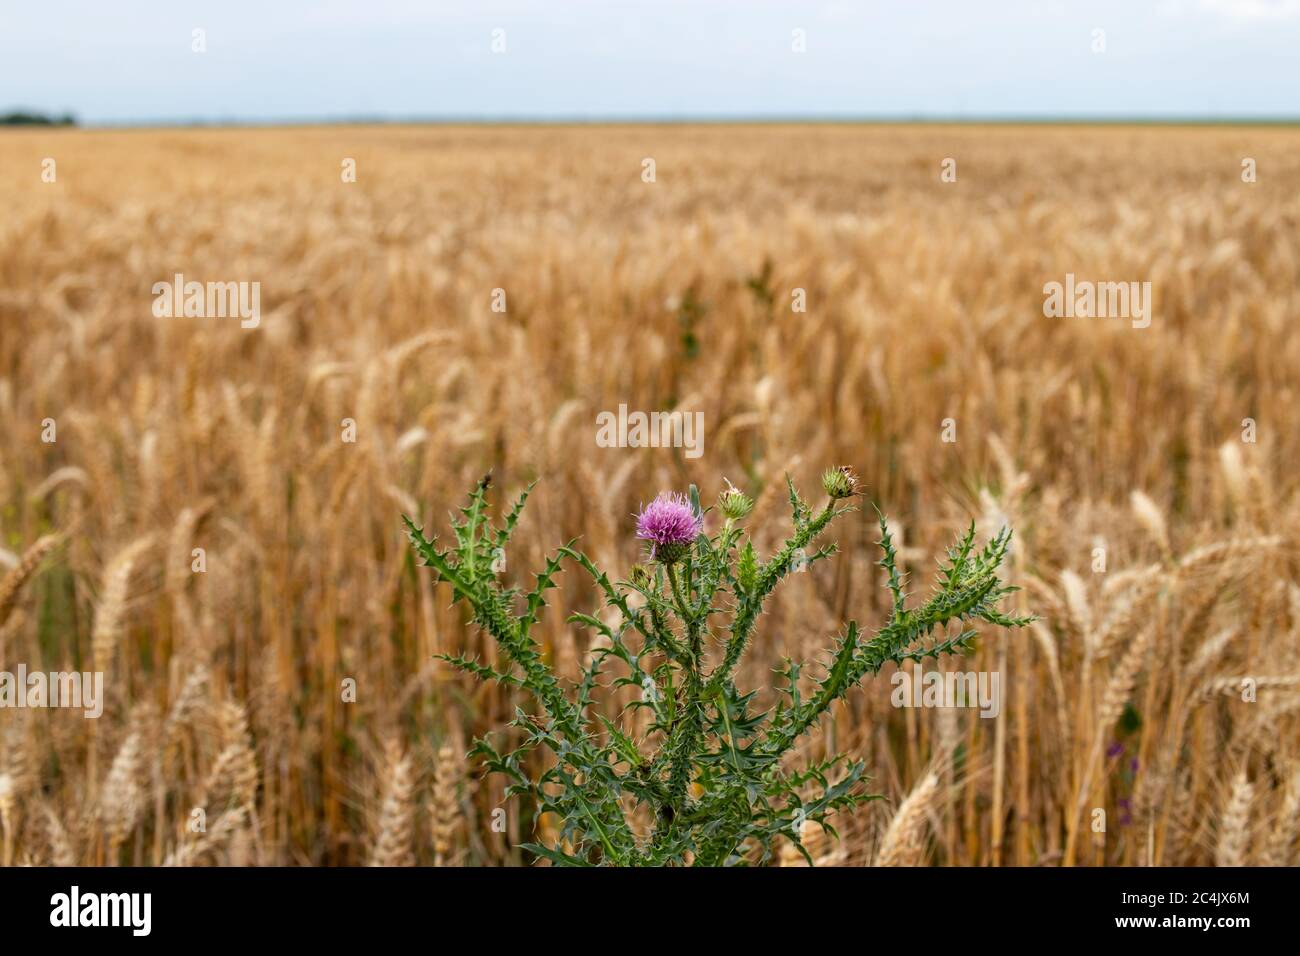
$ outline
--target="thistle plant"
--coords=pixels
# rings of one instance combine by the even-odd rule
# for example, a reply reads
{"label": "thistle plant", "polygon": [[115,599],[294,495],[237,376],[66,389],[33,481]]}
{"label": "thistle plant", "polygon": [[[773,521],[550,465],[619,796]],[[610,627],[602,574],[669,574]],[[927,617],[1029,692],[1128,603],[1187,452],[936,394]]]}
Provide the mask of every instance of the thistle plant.
{"label": "thistle plant", "polygon": [[[569,541],[549,557],[530,591],[501,586],[490,566],[515,529],[532,486],[523,492],[498,527],[488,518],[490,475],[479,482],[452,525],[454,540],[445,548],[405,518],[416,553],[499,646],[505,661],[499,669],[463,656],[439,655],[473,676],[525,692],[532,708],[516,710],[517,746],[502,751],[490,739],[477,739],[471,752],[508,780],[507,795],[532,799],[539,813],[552,813],[562,826],[551,844],[526,843],[524,849],[557,865],[726,865],[769,862],[785,839],[811,860],[800,839],[805,823],[813,820],[835,835],[830,816],[871,799],[863,764],[842,755],[799,761],[801,738],[814,733],[832,704],[884,666],[969,651],[979,620],[1000,627],[1022,627],[1032,619],[1006,616],[997,606],[1013,590],[997,576],[1012,536],[1007,528],[977,549],[973,523],[941,562],[932,595],[910,608],[887,522],[877,508],[882,567],[893,602],[886,623],[870,634],[851,619],[809,679],[801,663],[786,659],[775,670],[771,688],[742,689],[736,677],[770,594],[791,571],[829,558],[838,549],[818,541],[832,522],[857,509],[850,503],[861,491],[851,470],[837,467],[822,476],[827,502],[815,511],[786,479],[794,530],[771,556],[761,557],[743,526],[753,501],[729,483],[717,500],[720,525],[712,535],[704,530],[713,508],[702,508],[695,485],[687,495],[661,494],[637,516],[636,536],[647,543],[647,560],[617,582]],[[568,620],[599,635],[577,681],[566,687],[547,661],[533,632],[566,561],[589,575],[605,609],[575,613]],[[776,700],[760,710],[760,689]],[[529,759],[538,749],[550,753],[546,760]],[[621,698],[624,708],[606,713]]]}

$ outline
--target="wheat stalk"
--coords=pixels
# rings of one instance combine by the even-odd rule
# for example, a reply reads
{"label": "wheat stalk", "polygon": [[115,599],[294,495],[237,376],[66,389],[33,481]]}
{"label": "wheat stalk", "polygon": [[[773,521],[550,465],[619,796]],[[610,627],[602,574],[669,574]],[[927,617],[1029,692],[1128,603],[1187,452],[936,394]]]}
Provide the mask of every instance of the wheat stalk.
{"label": "wheat stalk", "polygon": [[918,866],[922,864],[925,854],[925,839],[928,818],[939,792],[939,774],[933,768],[919,781],[899,807],[886,829],[877,852],[875,865],[883,867]]}
{"label": "wheat stalk", "polygon": [[235,807],[220,816],[193,839],[180,844],[160,864],[164,867],[187,867],[196,865],[206,856],[212,853],[247,826],[246,810],[242,807]]}
{"label": "wheat stalk", "polygon": [[386,776],[379,816],[378,835],[369,863],[376,867],[408,867],[414,865],[413,841],[415,808],[414,797],[414,774],[410,758],[396,741],[389,741],[385,753]]}
{"label": "wheat stalk", "polygon": [[225,701],[218,707],[217,714],[221,747],[197,801],[208,809],[209,814],[216,810],[239,808],[251,815],[258,781],[256,761],[249,740],[245,708],[236,701]]}
{"label": "wheat stalk", "polygon": [[1216,865],[1222,867],[1243,866],[1247,861],[1251,808],[1255,790],[1242,769],[1233,780],[1230,796],[1221,821],[1215,856]]}
{"label": "wheat stalk", "polygon": [[462,820],[462,816],[458,795],[461,773],[456,749],[447,743],[439,748],[432,787],[431,824],[436,866],[448,865],[453,858],[456,835]]}
{"label": "wheat stalk", "polygon": [[1092,743],[1072,812],[1068,818],[1067,840],[1063,858],[1064,865],[1073,865],[1079,825],[1092,789],[1093,779],[1104,750],[1105,735],[1119,717],[1131,693],[1154,635],[1153,629],[1148,628],[1134,640],[1115,668],[1104,690],[1092,739]]}
{"label": "wheat stalk", "polygon": [[9,571],[0,582],[0,628],[5,624],[13,610],[22,588],[35,573],[41,563],[63,539],[60,534],[49,534],[40,538],[23,552],[16,566]]}
{"label": "wheat stalk", "polygon": [[142,765],[142,736],[140,731],[132,731],[126,736],[112,763],[100,798],[99,817],[108,841],[110,864],[115,863],[119,849],[135,826],[143,807],[143,791],[140,784]]}
{"label": "wheat stalk", "polygon": [[130,594],[130,585],[133,571],[138,560],[153,544],[153,535],[145,535],[135,540],[117,552],[104,571],[99,605],[96,612],[92,636],[92,656],[97,669],[107,671],[117,644],[123,632],[124,619]]}

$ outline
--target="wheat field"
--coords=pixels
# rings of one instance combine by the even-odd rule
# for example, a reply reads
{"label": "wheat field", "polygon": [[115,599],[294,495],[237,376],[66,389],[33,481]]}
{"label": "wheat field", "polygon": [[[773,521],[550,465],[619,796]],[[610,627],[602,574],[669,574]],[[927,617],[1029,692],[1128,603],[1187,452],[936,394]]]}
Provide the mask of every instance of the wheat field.
{"label": "wheat field", "polygon": [[[1300,864],[1300,432],[1293,426],[1300,376],[1300,132],[1280,126],[570,126],[6,131],[0,142],[0,669],[103,671],[104,715],[95,721],[67,709],[0,709],[0,861],[7,865],[517,865],[529,861],[515,846],[548,827],[464,756],[474,736],[508,727],[517,701],[439,665],[434,652],[494,653],[411,556],[400,515],[439,529],[485,471],[503,498],[539,479],[503,576],[523,582],[565,538],[621,574],[640,558],[631,515],[658,492],[696,483],[710,500],[728,478],[758,498],[750,524],[768,549],[788,530],[784,474],[813,489],[822,467],[850,464],[894,525],[919,586],[957,528],[1013,526],[1016,609],[1039,615],[1031,629],[982,635],[974,658],[944,665],[1001,675],[1001,712],[893,707],[888,673],[867,680],[829,720],[823,744],[865,759],[878,800],[807,842],[823,865]],[[848,616],[878,624],[888,607],[869,509],[837,533],[841,552],[777,593],[740,684],[763,691],[781,657],[808,658]],[[1043,284],[1069,274],[1153,284],[1153,323],[1044,316]],[[178,273],[200,281],[259,281],[262,321],[154,317],[151,286]],[[619,408],[703,412],[704,450],[599,447],[595,416]],[[597,601],[572,573],[544,616],[546,651],[565,675],[577,674],[590,637],[564,621]],[[1258,182],[1242,182],[1242,159],[1257,161]],[[943,159],[956,158],[957,182],[940,180]]]}

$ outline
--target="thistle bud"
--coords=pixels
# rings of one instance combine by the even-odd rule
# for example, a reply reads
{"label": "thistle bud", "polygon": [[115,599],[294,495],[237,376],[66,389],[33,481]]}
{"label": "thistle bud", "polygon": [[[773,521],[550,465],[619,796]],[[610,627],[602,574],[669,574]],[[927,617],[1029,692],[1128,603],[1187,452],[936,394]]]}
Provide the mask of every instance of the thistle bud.
{"label": "thistle bud", "polygon": [[860,487],[858,478],[849,466],[839,466],[828,470],[822,475],[822,485],[824,490],[829,497],[836,500],[850,497],[859,493]]}
{"label": "thistle bud", "polygon": [[733,521],[740,520],[749,514],[753,507],[753,501],[728,481],[728,487],[718,495],[718,505],[724,516]]}

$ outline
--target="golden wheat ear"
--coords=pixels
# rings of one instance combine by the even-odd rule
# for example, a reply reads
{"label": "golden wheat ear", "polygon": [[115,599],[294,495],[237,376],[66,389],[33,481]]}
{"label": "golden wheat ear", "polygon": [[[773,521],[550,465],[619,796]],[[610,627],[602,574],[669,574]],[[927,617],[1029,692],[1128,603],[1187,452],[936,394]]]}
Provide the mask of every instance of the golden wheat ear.
{"label": "golden wheat ear", "polygon": [[24,585],[32,578],[43,561],[62,541],[66,533],[54,533],[41,537],[23,552],[16,565],[0,581],[0,627],[4,626],[13,611]]}
{"label": "golden wheat ear", "polygon": [[92,658],[97,670],[109,671],[116,647],[125,630],[127,611],[131,595],[130,588],[137,563],[154,544],[154,535],[148,534],[135,539],[118,551],[110,561],[104,571],[99,604],[96,611],[92,635]]}
{"label": "golden wheat ear", "polygon": [[916,785],[899,806],[884,833],[876,855],[875,865],[882,867],[919,867],[924,861],[926,849],[926,835],[928,819],[940,793],[939,773],[932,769]]}
{"label": "golden wheat ear", "polygon": [[409,867],[415,864],[413,847],[415,808],[415,777],[411,758],[402,748],[400,742],[392,740],[385,747],[385,776],[377,829],[378,833],[369,863],[372,867]]}

